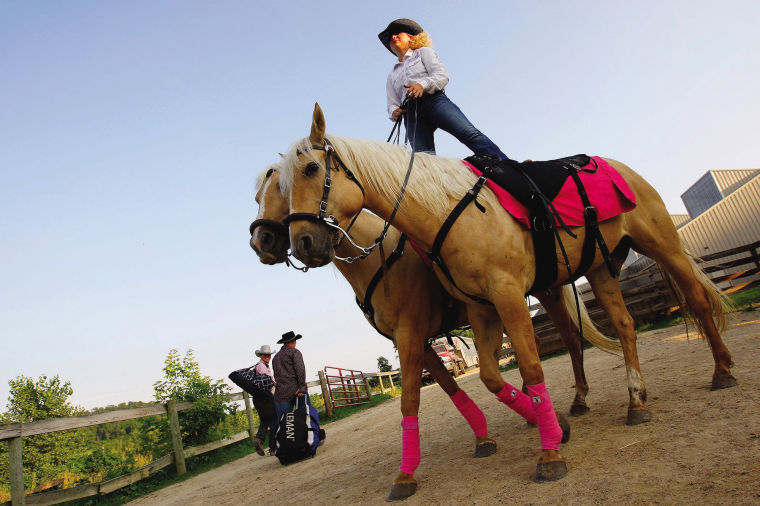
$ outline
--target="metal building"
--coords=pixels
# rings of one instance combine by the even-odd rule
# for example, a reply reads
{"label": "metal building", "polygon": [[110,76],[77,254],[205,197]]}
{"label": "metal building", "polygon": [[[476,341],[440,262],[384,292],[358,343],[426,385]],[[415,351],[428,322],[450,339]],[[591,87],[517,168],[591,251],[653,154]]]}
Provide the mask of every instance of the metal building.
{"label": "metal building", "polygon": [[691,218],[694,219],[741,187],[760,173],[760,169],[734,169],[732,170],[710,170],[698,180],[685,192],[680,196]]}
{"label": "metal building", "polygon": [[[731,184],[732,192],[727,196],[678,229],[679,235],[685,247],[694,255],[701,256],[730,249],[752,243],[760,240],[760,170],[754,169],[754,177],[737,188],[735,183]],[[714,172],[732,172],[730,171],[710,171]]]}

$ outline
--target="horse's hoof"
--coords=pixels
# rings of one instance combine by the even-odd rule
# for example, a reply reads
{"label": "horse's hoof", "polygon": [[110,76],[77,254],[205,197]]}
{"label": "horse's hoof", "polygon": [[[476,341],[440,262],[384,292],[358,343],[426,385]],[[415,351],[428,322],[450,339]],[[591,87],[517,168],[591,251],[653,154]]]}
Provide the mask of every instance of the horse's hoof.
{"label": "horse's hoof", "polygon": [[405,482],[403,483],[394,483],[391,488],[390,492],[385,500],[389,502],[403,500],[415,494],[417,486],[417,482]]}
{"label": "horse's hoof", "polygon": [[734,387],[738,384],[737,380],[733,376],[729,374],[728,375],[714,376],[712,382],[711,390],[716,390]]}
{"label": "horse's hoof", "polygon": [[496,453],[497,449],[497,443],[492,440],[488,440],[477,444],[474,453],[474,458],[482,458],[490,456]]}
{"label": "horse's hoof", "polygon": [[585,405],[577,404],[573,404],[570,409],[570,415],[573,416],[581,416],[586,414],[591,410]]}
{"label": "horse's hoof", "polygon": [[651,421],[651,412],[647,409],[629,409],[626,422],[627,425],[636,425],[647,422]]}
{"label": "horse's hoof", "polygon": [[536,473],[533,477],[533,481],[538,483],[542,482],[559,480],[567,474],[567,468],[565,460],[557,460],[559,461],[540,462],[537,464]]}
{"label": "horse's hoof", "polygon": [[558,412],[556,412],[557,417],[559,425],[562,431],[562,436],[561,443],[566,443],[570,438],[570,434],[571,430],[570,425],[566,417]]}

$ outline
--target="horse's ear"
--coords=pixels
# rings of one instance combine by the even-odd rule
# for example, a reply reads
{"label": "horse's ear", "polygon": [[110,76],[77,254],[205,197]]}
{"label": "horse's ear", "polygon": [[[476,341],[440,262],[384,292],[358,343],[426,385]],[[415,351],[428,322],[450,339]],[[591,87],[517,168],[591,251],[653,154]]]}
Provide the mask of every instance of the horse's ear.
{"label": "horse's ear", "polygon": [[312,144],[320,145],[324,142],[325,126],[325,120],[324,115],[318,103],[315,103],[312,122],[311,130],[309,138]]}
{"label": "horse's ear", "polygon": [[277,153],[282,157],[280,158],[285,159],[286,157],[286,155],[282,153]]}

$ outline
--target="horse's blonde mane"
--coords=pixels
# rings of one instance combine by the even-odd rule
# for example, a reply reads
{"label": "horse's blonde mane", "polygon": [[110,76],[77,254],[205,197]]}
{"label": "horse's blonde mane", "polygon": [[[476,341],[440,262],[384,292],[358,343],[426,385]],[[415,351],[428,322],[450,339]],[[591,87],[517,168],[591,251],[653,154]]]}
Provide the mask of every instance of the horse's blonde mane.
{"label": "horse's blonde mane", "polygon": [[[327,140],[333,145],[338,155],[353,172],[362,185],[391,202],[396,201],[408,167],[411,153],[405,148],[378,141],[342,138],[326,134]],[[477,178],[472,172],[464,167],[462,161],[455,158],[441,157],[424,153],[416,153],[410,179],[406,189],[407,196],[437,215],[443,215],[449,211],[451,199],[460,199],[474,184]],[[298,161],[299,154],[321,164],[317,157],[319,151],[311,149],[311,142],[306,138],[295,143],[291,148],[281,166],[280,182],[283,192],[289,192],[294,180],[295,172],[304,165]],[[485,187],[477,200],[494,208],[499,206],[495,195]]]}

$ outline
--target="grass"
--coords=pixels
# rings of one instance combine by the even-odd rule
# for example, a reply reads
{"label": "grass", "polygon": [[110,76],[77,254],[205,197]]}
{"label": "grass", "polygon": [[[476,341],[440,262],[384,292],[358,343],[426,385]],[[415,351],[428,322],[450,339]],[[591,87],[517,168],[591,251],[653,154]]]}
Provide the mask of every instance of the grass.
{"label": "grass", "polygon": [[728,296],[735,308],[741,311],[752,311],[760,309],[760,286],[755,286],[733,293]]}
{"label": "grass", "polygon": [[131,485],[113,492],[107,495],[90,497],[64,503],[68,505],[118,505],[123,504],[176,483],[181,482],[215,468],[254,453],[254,448],[251,440],[247,439],[194,458],[186,459],[186,474],[178,476],[174,467],[170,466],[158,471],[147,478]]}

